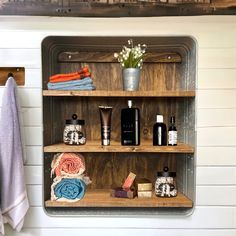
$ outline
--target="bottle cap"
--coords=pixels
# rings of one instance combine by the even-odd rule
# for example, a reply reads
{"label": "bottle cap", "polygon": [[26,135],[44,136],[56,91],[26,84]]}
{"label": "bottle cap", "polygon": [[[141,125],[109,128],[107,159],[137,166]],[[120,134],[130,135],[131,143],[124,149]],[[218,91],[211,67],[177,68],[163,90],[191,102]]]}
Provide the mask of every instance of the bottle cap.
{"label": "bottle cap", "polygon": [[77,115],[75,114],[73,114],[72,117],[72,119],[68,120],[66,120],[66,124],[79,125],[83,125],[86,123],[84,122],[86,121],[77,119]]}
{"label": "bottle cap", "polygon": [[165,166],[163,169],[163,171],[159,172],[157,172],[157,176],[160,177],[176,177],[176,172],[169,172],[169,168]]}
{"label": "bottle cap", "polygon": [[159,123],[163,123],[163,115],[157,115],[156,118],[156,122]]}
{"label": "bottle cap", "polygon": [[132,100],[128,100],[128,107],[131,108],[132,106]]}

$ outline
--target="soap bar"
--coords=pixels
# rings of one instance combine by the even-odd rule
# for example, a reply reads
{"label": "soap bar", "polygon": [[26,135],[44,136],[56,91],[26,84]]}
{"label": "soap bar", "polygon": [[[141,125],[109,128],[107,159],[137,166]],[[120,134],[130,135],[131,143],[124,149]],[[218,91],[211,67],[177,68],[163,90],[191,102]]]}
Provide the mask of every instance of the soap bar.
{"label": "soap bar", "polygon": [[123,189],[128,189],[126,190],[130,189],[133,183],[136,176],[134,173],[130,172],[123,185],[122,186]]}
{"label": "soap bar", "polygon": [[111,197],[126,198],[133,199],[135,196],[135,191],[132,189],[125,190],[121,187],[118,187],[111,190]]}
{"label": "soap bar", "polygon": [[152,191],[152,184],[148,179],[144,178],[140,179],[139,179],[135,181],[135,183],[137,191]]}
{"label": "soap bar", "polygon": [[151,198],[152,196],[152,191],[139,191],[137,192],[138,198]]}

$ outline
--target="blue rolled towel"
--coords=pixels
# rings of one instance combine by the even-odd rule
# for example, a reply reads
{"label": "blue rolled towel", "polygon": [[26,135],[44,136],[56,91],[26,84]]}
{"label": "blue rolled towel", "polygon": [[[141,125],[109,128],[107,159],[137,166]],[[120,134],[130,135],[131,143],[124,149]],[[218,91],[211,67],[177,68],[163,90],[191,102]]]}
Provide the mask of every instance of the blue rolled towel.
{"label": "blue rolled towel", "polygon": [[82,180],[78,178],[62,178],[54,187],[54,194],[57,200],[59,199],[72,200],[78,200],[82,199],[85,193],[86,187],[86,185],[83,180]]}
{"label": "blue rolled towel", "polygon": [[65,82],[61,82],[55,83],[48,82],[47,87],[49,88],[47,89],[52,89],[56,90],[58,89],[63,90],[69,87],[73,87],[88,85],[92,85],[92,81],[93,82],[91,78],[90,77],[86,77],[83,79],[77,80],[73,80]]}

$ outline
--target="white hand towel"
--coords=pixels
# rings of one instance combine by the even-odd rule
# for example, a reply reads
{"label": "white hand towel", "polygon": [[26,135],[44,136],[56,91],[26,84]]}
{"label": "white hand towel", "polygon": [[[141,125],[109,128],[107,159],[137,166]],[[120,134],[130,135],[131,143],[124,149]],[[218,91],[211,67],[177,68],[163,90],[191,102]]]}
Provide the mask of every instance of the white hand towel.
{"label": "white hand towel", "polygon": [[21,138],[20,126],[19,117],[19,109],[17,97],[17,87],[14,79],[11,77],[7,80],[6,86],[2,100],[2,104],[0,124],[0,209],[2,214],[3,222],[1,222],[0,229],[2,229],[4,235],[4,227],[3,223],[9,223],[13,229],[20,231],[23,225],[25,215],[29,207],[24,177],[23,154]]}

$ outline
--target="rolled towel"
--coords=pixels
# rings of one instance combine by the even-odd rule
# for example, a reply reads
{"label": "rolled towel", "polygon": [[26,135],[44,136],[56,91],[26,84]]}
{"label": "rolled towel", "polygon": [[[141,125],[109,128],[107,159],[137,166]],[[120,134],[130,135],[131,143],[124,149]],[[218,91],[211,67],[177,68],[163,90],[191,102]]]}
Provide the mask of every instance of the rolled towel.
{"label": "rolled towel", "polygon": [[77,153],[60,153],[62,154],[57,154],[55,155],[51,164],[51,169],[52,167],[51,173],[51,177],[54,173],[57,176],[65,176],[76,177],[79,175],[83,174],[85,170],[85,162],[84,158],[81,154]]}
{"label": "rolled towel", "polygon": [[68,87],[72,87],[86,85],[92,85],[93,82],[91,78],[89,77],[85,77],[87,78],[84,78],[80,80],[75,80],[64,82],[56,83],[48,82],[47,86],[49,90],[50,89],[62,89],[62,90]]}
{"label": "rolled towel", "polygon": [[86,190],[86,185],[82,178],[69,178],[63,177],[61,178],[57,178],[55,182],[52,184],[51,189],[51,200],[55,201],[61,201],[74,202],[79,200],[83,198]]}

